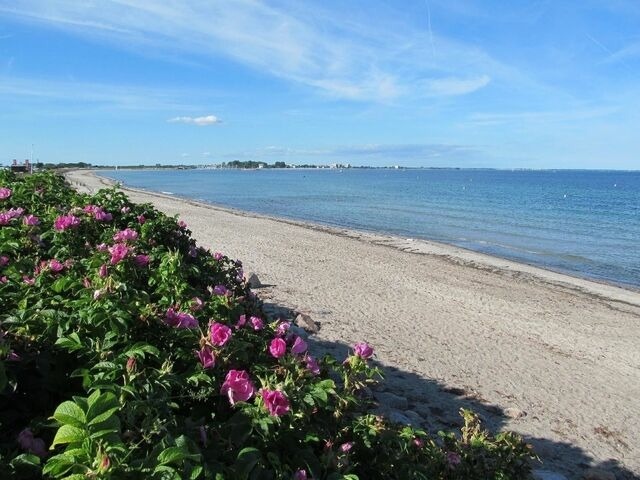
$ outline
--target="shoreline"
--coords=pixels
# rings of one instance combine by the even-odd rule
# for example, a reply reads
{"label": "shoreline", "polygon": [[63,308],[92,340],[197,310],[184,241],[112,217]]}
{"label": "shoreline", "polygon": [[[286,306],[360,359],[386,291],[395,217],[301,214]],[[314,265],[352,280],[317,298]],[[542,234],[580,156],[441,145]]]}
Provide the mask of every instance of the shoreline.
{"label": "shoreline", "polygon": [[[240,216],[263,219],[363,241],[419,255],[435,255],[442,256],[453,262],[459,262],[475,268],[503,269],[513,272],[537,276],[541,279],[558,285],[576,288],[585,293],[597,296],[616,299],[618,301],[640,306],[638,302],[634,300],[640,292],[640,286],[619,283],[579,275],[573,272],[562,271],[477,251],[456,245],[423,238],[405,238],[390,233],[362,230],[348,227],[336,226],[308,221],[276,216],[239,209],[214,203],[182,196],[174,193],[162,192],[130,186],[107,177],[102,176],[94,170],[75,170],[67,173],[84,172],[91,174],[105,187],[120,185],[121,190],[141,193],[162,198],[180,201],[186,204],[215,210]],[[629,291],[631,295],[624,293]]]}
{"label": "shoreline", "polygon": [[[385,372],[387,392],[402,396],[406,409],[420,416],[429,430],[459,423],[458,408],[469,408],[480,413],[489,428],[516,431],[532,443],[543,460],[542,468],[562,472],[569,478],[579,478],[586,465],[600,465],[627,479],[640,472],[640,449],[634,440],[640,425],[637,415],[640,395],[640,293],[443,244],[318,225],[244,212],[169,195],[125,187],[121,189],[135,202],[150,202],[170,215],[177,214],[187,222],[199,244],[242,260],[247,270],[257,273],[264,287],[255,290],[266,306],[285,316],[294,312],[305,312],[322,325],[319,333],[309,338],[314,348],[324,348],[341,358],[348,344],[366,340],[376,347],[376,360]],[[89,171],[75,171],[66,174],[71,185],[93,191],[114,183]]]}

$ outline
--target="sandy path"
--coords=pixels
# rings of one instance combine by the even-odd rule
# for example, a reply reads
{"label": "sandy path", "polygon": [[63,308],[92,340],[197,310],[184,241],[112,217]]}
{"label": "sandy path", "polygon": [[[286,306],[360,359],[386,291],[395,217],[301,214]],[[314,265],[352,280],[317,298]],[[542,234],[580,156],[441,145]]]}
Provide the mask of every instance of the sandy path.
{"label": "sandy path", "polygon": [[[387,368],[389,388],[409,399],[409,408],[423,416],[431,427],[457,423],[455,413],[460,406],[470,406],[481,413],[492,427],[510,429],[525,435],[537,448],[544,461],[544,468],[560,471],[575,479],[586,464],[605,466],[622,478],[632,478],[632,472],[640,474],[639,418],[640,408],[640,293],[579,279],[439,244],[309,226],[209,206],[145,192],[125,189],[134,202],[151,202],[170,215],[180,214],[200,244],[241,259],[246,269],[256,272],[263,283],[271,285],[258,291],[263,300],[308,313],[323,325],[316,339],[327,347],[366,339],[376,347],[377,360]],[[72,172],[67,175],[72,184],[95,190],[105,182],[87,172]]]}

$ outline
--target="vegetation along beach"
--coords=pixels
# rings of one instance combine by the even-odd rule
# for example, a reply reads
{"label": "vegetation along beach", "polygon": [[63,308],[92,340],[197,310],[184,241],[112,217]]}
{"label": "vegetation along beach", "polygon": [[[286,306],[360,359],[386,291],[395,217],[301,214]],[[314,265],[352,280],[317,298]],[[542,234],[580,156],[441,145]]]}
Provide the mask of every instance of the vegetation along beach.
{"label": "vegetation along beach", "polygon": [[369,0],[362,2],[291,0],[0,0],[0,480],[640,480],[640,0]]}

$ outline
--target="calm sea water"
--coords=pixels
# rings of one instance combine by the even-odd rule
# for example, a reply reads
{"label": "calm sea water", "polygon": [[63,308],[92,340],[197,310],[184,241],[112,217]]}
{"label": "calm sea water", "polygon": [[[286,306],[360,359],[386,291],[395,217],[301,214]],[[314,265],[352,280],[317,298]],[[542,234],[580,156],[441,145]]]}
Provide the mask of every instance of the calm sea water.
{"label": "calm sea water", "polygon": [[100,173],[127,185],[160,191],[253,212],[343,227],[394,234],[405,237],[430,239],[581,276],[638,287],[640,283],[640,172],[600,171],[505,171],[483,170],[219,170],[151,171],[109,171]]}

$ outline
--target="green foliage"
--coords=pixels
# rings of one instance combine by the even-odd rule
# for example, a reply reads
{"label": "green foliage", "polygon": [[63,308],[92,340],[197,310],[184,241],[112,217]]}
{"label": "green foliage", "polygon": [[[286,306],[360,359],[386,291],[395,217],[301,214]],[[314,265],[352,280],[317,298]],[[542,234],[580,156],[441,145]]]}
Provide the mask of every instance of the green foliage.
{"label": "green foliage", "polygon": [[[293,353],[294,334],[285,332],[288,325],[266,319],[255,296],[244,282],[240,263],[197,246],[186,226],[147,205],[132,204],[118,189],[104,189],[94,195],[80,194],[67,187],[61,177],[45,173],[20,177],[0,171],[0,188],[11,189],[0,202],[0,256],[5,258],[0,265],[0,405],[0,471],[14,478],[93,479],[254,479],[293,478],[339,479],[376,478],[421,479],[528,478],[532,453],[516,434],[504,433],[493,436],[482,430],[474,414],[462,411],[465,424],[460,434],[444,433],[435,438],[422,431],[392,424],[368,413],[359,391],[379,378],[379,372],[358,354],[340,362],[327,356],[315,366],[303,347]],[[245,372],[254,389],[229,392],[227,378],[233,372]],[[287,349],[279,356],[270,352],[270,341],[283,338]],[[222,338],[209,333],[213,323],[222,328]],[[278,397],[279,411],[268,397],[268,391]],[[260,316],[265,325],[252,324]]]}

